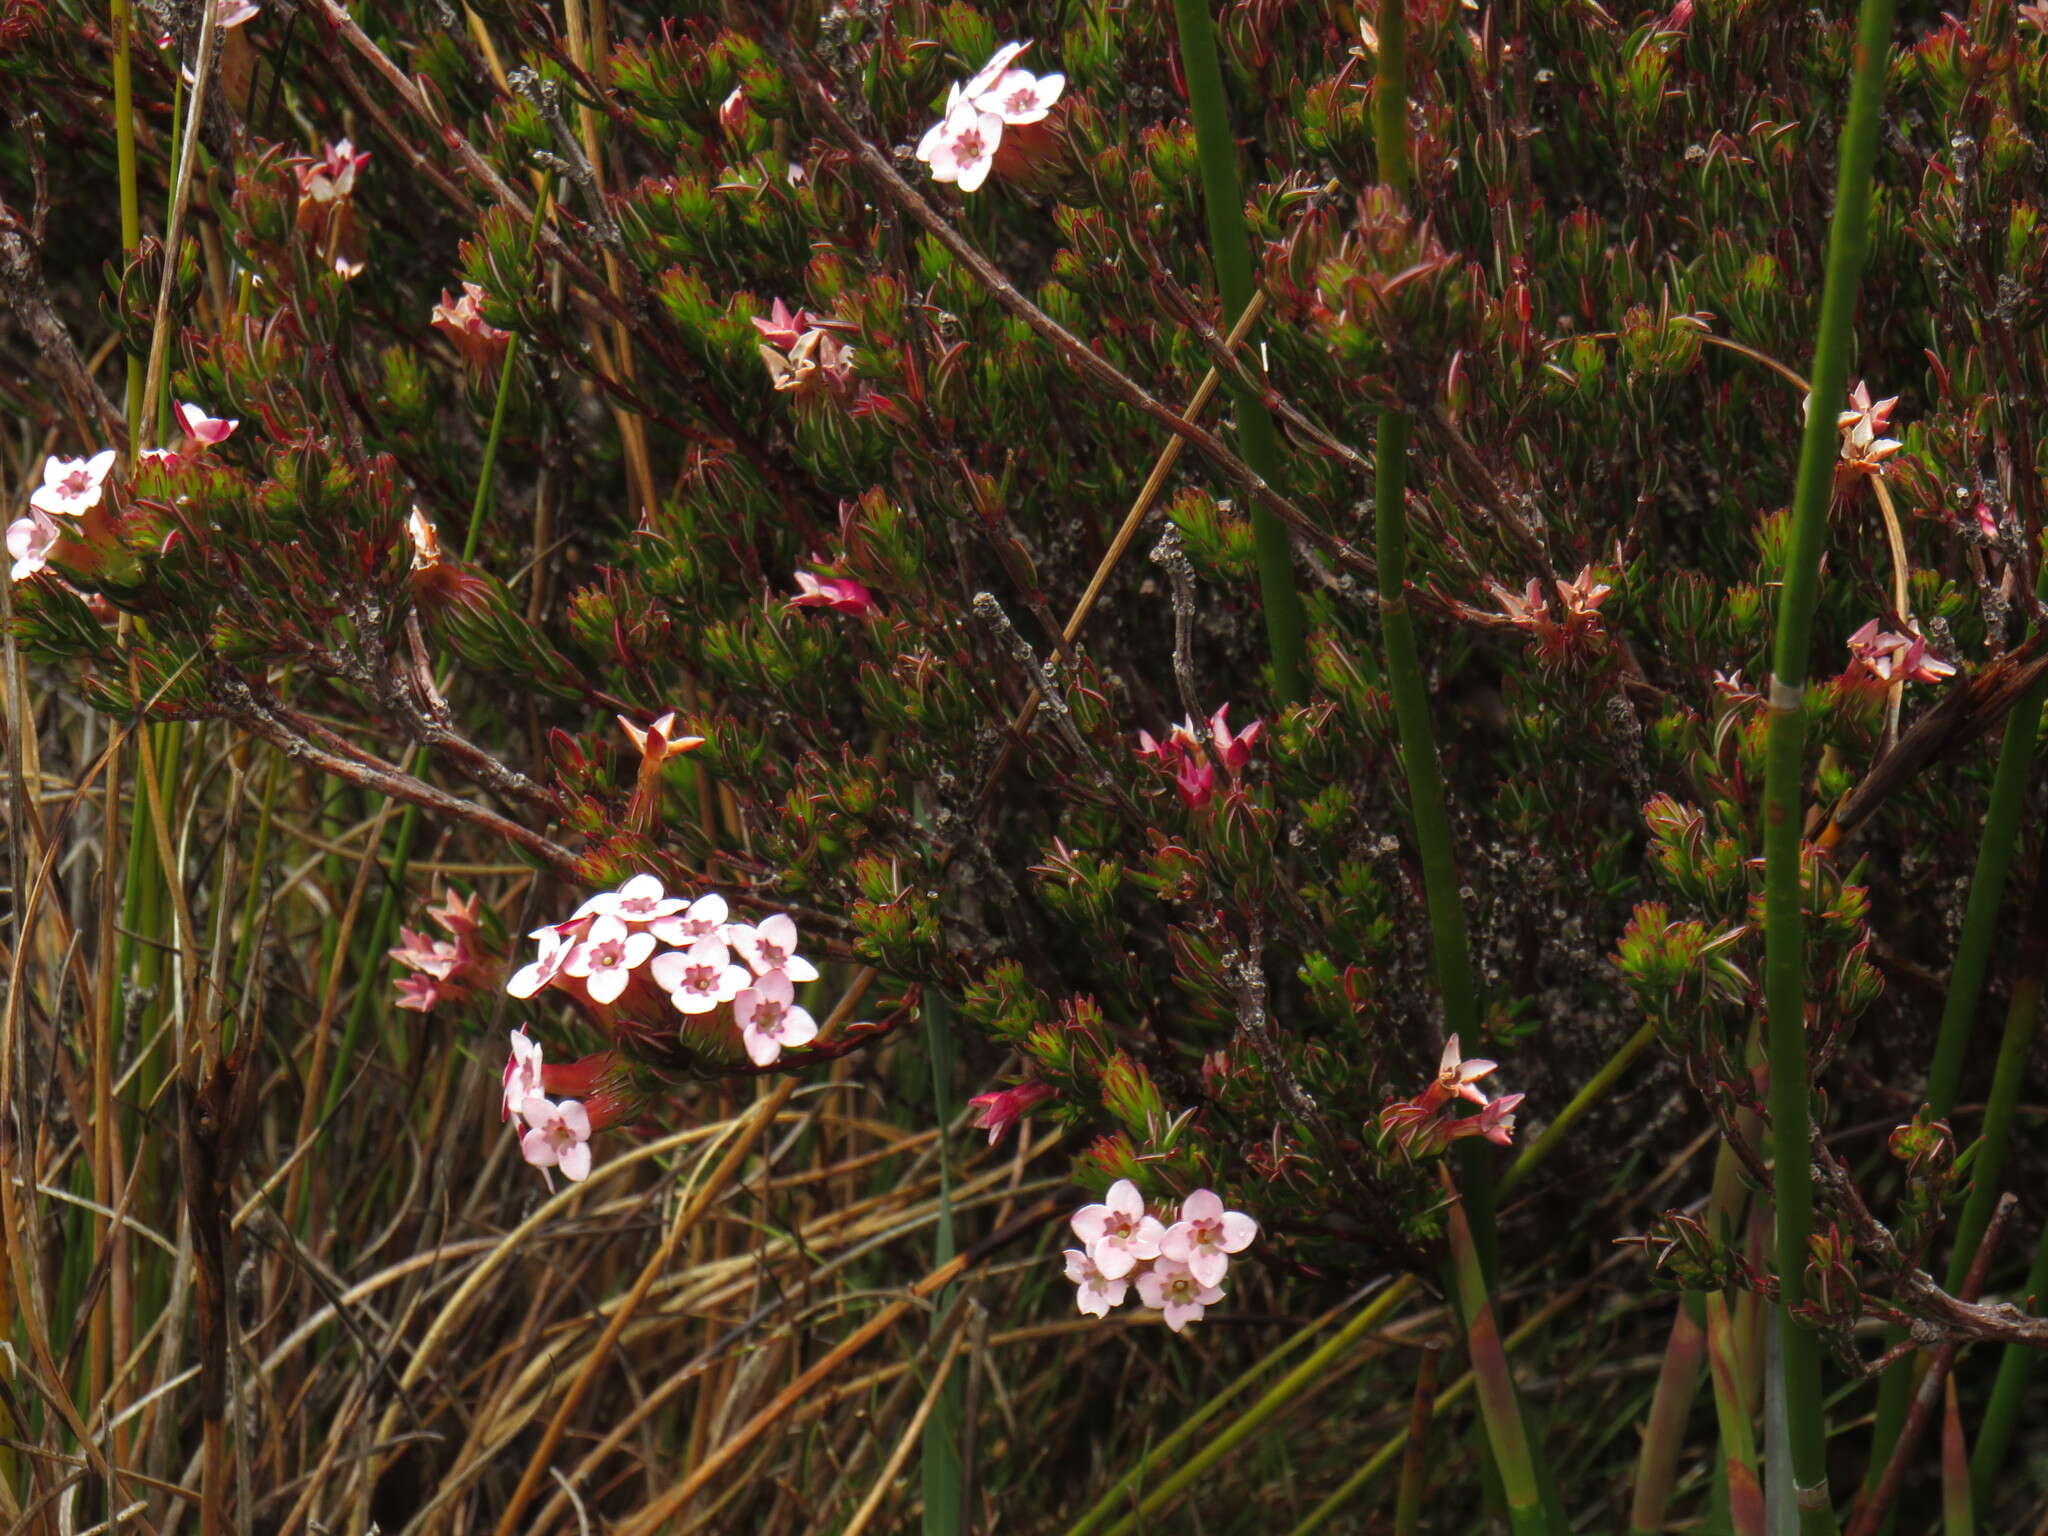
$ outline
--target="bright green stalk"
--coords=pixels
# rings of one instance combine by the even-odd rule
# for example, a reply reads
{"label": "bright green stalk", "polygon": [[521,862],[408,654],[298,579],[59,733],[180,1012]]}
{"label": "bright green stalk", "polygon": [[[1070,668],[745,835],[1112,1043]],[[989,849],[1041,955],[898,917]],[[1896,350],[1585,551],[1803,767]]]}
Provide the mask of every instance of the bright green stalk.
{"label": "bright green stalk", "polygon": [[[1946,1118],[1953,1105],[1975,1023],[1993,943],[1999,938],[1998,917],[2012,859],[2019,841],[2019,821],[2036,754],[2048,678],[2043,678],[2021,696],[2009,714],[1989,797],[1960,938],[1954,958],[1930,1076],[1927,1104],[1933,1117]],[[1913,1386],[1913,1362],[1903,1359],[1886,1373],[1880,1387],[1866,1487],[1874,1487],[1905,1420]],[[2048,600],[2048,568],[2044,568],[2036,589],[2036,596]],[[1904,1336],[1900,1328],[1887,1329],[1887,1343],[1895,1343]],[[1959,1244],[1957,1253],[1973,1251]]]}
{"label": "bright green stalk", "polygon": [[1505,1198],[1559,1144],[1584,1114],[1602,1100],[1615,1081],[1655,1038],[1655,1027],[1646,1024],[1624,1043],[1580,1089],[1540,1136],[1526,1146],[1499,1182],[1498,1195]]}
{"label": "bright green stalk", "polygon": [[1791,1317],[1805,1299],[1807,1257],[1813,1209],[1810,1157],[1810,1088],[1806,1059],[1804,926],[1802,912],[1803,699],[1838,443],[1835,415],[1847,385],[1855,304],[1866,257],[1872,180],[1894,7],[1893,0],[1862,0],[1851,97],[1841,144],[1811,385],[1778,610],[1769,705],[1764,806],[1766,967],[1765,974],[1776,1228],[1776,1267],[1784,1318],[1781,1339],[1782,1378],[1793,1481],[1803,1536],[1823,1536],[1837,1529],[1826,1486],[1826,1438],[1819,1340]]}
{"label": "bright green stalk", "polygon": [[[131,0],[112,0],[111,13],[114,36],[112,79],[120,226],[124,257],[131,259],[139,246],[141,235],[139,184],[135,142],[131,58],[134,24]],[[143,359],[131,353],[127,357],[126,420],[129,433],[131,455],[138,450],[143,428],[138,419],[143,407]]]}
{"label": "bright green stalk", "polygon": [[[1134,1531],[1159,1529],[1151,1521],[1184,1490],[1290,1404],[1325,1384],[1346,1352],[1382,1323],[1386,1315],[1412,1288],[1396,1282],[1367,1305],[1347,1325],[1265,1393],[1248,1411],[1173,1471],[1105,1534],[1109,1536],[1130,1536]],[[1096,1529],[1100,1521],[1093,1510],[1067,1536],[1081,1536]]]}
{"label": "bright green stalk", "polygon": [[[1211,18],[1204,0],[1174,0],[1181,60],[1194,122],[1212,257],[1225,316],[1241,314],[1254,295],[1250,235],[1244,217],[1233,135]],[[1285,704],[1305,703],[1309,692],[1304,643],[1304,612],[1294,581],[1291,540],[1286,529],[1270,511],[1254,501],[1251,514],[1260,577],[1263,611],[1277,695]],[[1270,413],[1257,393],[1233,378],[1225,386],[1232,398],[1243,461],[1268,484],[1278,484],[1280,465],[1279,440]]]}
{"label": "bright green stalk", "polygon": [[[1978,1502],[1987,1504],[1995,1490],[1995,1481],[2001,1473],[2020,1409],[2027,1402],[2030,1380],[2041,1351],[2025,1344],[2008,1344],[2002,1357],[1993,1388],[1980,1420],[1975,1448],[1970,1461],[1971,1480]],[[2048,1287],[2048,1226],[2044,1228],[2035,1250],[2022,1294],[2028,1298],[2040,1297]]]}
{"label": "bright green stalk", "polygon": [[1465,1209],[1445,1169],[1445,1184],[1450,1196],[1448,1223],[1451,1263],[1483,1423],[1515,1536],[1545,1536],[1551,1529],[1532,1452],[1488,1288]]}
{"label": "bright green stalk", "polygon": [[[1174,1459],[1183,1443],[1257,1380],[1311,1340],[1339,1314],[1334,1309],[1288,1337],[1206,1402],[1164,1439],[1149,1446],[1132,1467],[1073,1526],[1066,1536],[1092,1536],[1110,1517],[1128,1506],[1134,1489],[1140,1488],[1153,1467]],[[1374,1302],[1374,1316],[1381,1316],[1415,1289],[1416,1282],[1411,1277],[1400,1277]]]}

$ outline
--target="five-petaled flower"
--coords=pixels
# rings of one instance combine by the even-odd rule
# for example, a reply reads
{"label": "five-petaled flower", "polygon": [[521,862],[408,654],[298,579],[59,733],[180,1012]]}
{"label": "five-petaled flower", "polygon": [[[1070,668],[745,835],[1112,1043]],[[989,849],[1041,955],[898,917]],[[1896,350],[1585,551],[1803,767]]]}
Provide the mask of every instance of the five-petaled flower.
{"label": "five-petaled flower", "polygon": [[686,1014],[703,1014],[735,999],[753,980],[748,968],[733,964],[727,946],[717,936],[707,935],[696,940],[689,949],[667,951],[655,957],[649,969],[656,983],[669,993],[675,1009]]}
{"label": "five-petaled flower", "polygon": [[566,974],[583,980],[586,993],[594,1003],[608,1004],[617,1000],[626,988],[633,972],[653,954],[657,941],[651,933],[630,931],[624,921],[612,916],[596,916],[580,943],[573,948],[562,968]]}
{"label": "five-petaled flower", "polygon": [[1159,1243],[1160,1259],[1185,1265],[1200,1285],[1213,1287],[1221,1282],[1228,1268],[1228,1256],[1242,1251],[1258,1236],[1258,1224],[1251,1216],[1225,1209],[1220,1197],[1206,1188],[1194,1191],[1182,1202],[1180,1220],[1166,1230]]}
{"label": "five-petaled flower", "polygon": [[1163,1258],[1136,1278],[1140,1297],[1146,1307],[1163,1312],[1165,1325],[1177,1334],[1190,1322],[1201,1320],[1207,1306],[1221,1300],[1224,1294],[1218,1286],[1203,1283],[1186,1264]]}
{"label": "five-petaled flower", "polygon": [[816,1037],[819,1027],[807,1011],[793,1002],[794,993],[790,977],[778,969],[756,979],[754,985],[739,992],[732,1002],[734,1018],[740,1025],[742,1040],[749,1057],[759,1066],[771,1065],[786,1047],[800,1047]]}
{"label": "five-petaled flower", "polygon": [[55,456],[48,457],[44,469],[44,484],[31,492],[30,503],[34,509],[56,516],[81,517],[102,501],[104,483],[115,461],[116,451],[108,447],[86,459],[66,459]]}
{"label": "five-petaled flower", "polygon": [[1123,1178],[1112,1185],[1102,1202],[1083,1206],[1070,1217],[1071,1229],[1082,1242],[1103,1276],[1112,1279],[1127,1277],[1141,1261],[1158,1259],[1165,1226],[1145,1212],[1143,1200],[1133,1182]]}
{"label": "five-petaled flower", "polygon": [[520,1110],[529,1127],[521,1137],[521,1153],[529,1164],[544,1169],[556,1167],[572,1182],[582,1181],[590,1172],[592,1156],[588,1141],[593,1127],[583,1105],[577,1100],[552,1101],[536,1093],[527,1097]]}
{"label": "five-petaled flower", "polygon": [[934,181],[956,184],[962,192],[975,192],[986,180],[1002,138],[1003,118],[983,108],[956,85],[949,96],[945,116],[922,137],[916,152],[917,158],[929,165]]}
{"label": "five-petaled flower", "polygon": [[780,970],[792,981],[805,982],[816,980],[819,974],[812,963],[796,953],[798,934],[794,921],[786,914],[773,914],[757,925],[729,924],[724,931],[726,940],[757,976]]}

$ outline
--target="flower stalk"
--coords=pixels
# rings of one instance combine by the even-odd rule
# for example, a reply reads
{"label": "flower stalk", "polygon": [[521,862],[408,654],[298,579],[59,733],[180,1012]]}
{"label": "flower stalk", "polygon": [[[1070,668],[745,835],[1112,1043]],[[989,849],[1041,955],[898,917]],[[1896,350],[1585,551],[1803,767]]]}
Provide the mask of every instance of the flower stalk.
{"label": "flower stalk", "polygon": [[[1254,295],[1250,240],[1236,165],[1236,149],[1211,18],[1204,0],[1175,0],[1174,8],[1182,66],[1194,121],[1212,258],[1225,315],[1242,314]],[[1305,613],[1294,581],[1292,543],[1287,530],[1268,508],[1254,503],[1251,515],[1275,692],[1284,704],[1305,703],[1309,692],[1304,643]],[[1256,392],[1234,379],[1226,381],[1237,417],[1239,439],[1245,463],[1267,484],[1279,484],[1279,438],[1269,411]]]}
{"label": "flower stalk", "polygon": [[1860,10],[1850,103],[1842,139],[1811,385],[1778,609],[1768,706],[1764,808],[1766,965],[1765,979],[1776,1214],[1776,1264],[1783,1318],[1781,1369],[1794,1492],[1803,1536],[1824,1536],[1837,1528],[1826,1488],[1826,1439],[1819,1339],[1795,1321],[1806,1296],[1807,1253],[1813,1214],[1812,1174],[1806,1150],[1810,1134],[1810,1088],[1806,1055],[1802,816],[1805,721],[1802,709],[1839,438],[1833,407],[1846,393],[1857,294],[1867,255],[1872,180],[1894,8],[1893,0],[1864,0]]}

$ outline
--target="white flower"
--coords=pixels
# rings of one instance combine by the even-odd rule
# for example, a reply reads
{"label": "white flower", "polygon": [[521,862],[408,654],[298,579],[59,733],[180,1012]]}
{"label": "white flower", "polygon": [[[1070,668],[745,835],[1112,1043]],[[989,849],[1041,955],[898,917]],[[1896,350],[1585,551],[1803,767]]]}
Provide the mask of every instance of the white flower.
{"label": "white flower", "polygon": [[1004,71],[991,86],[973,96],[974,105],[981,111],[996,116],[1008,125],[1019,126],[1036,123],[1045,119],[1064,89],[1064,75],[1057,72],[1038,77],[1027,70],[1012,68]]}
{"label": "white flower", "polygon": [[103,484],[115,460],[115,450],[108,448],[87,459],[65,459],[50,455],[46,461],[43,485],[32,493],[30,500],[34,508],[56,516],[81,516],[99,503],[103,494]]}
{"label": "white flower", "polygon": [[714,892],[695,899],[686,910],[658,918],[648,928],[661,942],[687,948],[704,936],[718,936],[728,919],[728,907],[723,897]]}
{"label": "white flower", "polygon": [[1002,137],[1003,119],[982,110],[963,95],[949,100],[949,110],[942,121],[919,144],[919,157],[929,163],[934,181],[956,184],[962,192],[974,192],[986,179]]}
{"label": "white flower", "polygon": [[728,924],[721,936],[741,956],[757,976],[781,969],[794,983],[816,980],[819,974],[814,965],[796,953],[798,934],[793,920],[785,914],[774,914],[757,925]]}
{"label": "white flower", "polygon": [[59,529],[43,511],[37,509],[9,524],[5,534],[7,554],[12,558],[11,580],[21,581],[45,568],[47,552],[58,537]]}
{"label": "white flower", "polygon": [[725,944],[715,936],[700,937],[688,950],[673,950],[657,955],[649,967],[654,981],[670,994],[674,1006],[683,1013],[692,1015],[710,1012],[722,1004],[733,1001],[752,979],[747,967],[730,963],[730,954]]}
{"label": "white flower", "polygon": [[768,1066],[778,1058],[783,1048],[801,1046],[816,1037],[819,1028],[807,1010],[793,1005],[793,990],[789,976],[780,971],[770,971],[751,987],[738,993],[732,1005],[748,1055],[759,1066]]}

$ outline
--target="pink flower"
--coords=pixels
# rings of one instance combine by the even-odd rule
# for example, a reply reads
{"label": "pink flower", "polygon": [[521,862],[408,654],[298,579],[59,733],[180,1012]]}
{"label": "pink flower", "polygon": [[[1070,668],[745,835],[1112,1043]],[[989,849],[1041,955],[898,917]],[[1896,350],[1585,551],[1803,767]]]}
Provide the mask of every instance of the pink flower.
{"label": "pink flower", "polygon": [[1077,1285],[1077,1308],[1084,1314],[1100,1318],[1125,1301],[1130,1281],[1123,1277],[1111,1278],[1103,1275],[1090,1255],[1080,1249],[1064,1250],[1066,1278]]}
{"label": "pink flower", "polygon": [[430,315],[430,324],[447,336],[469,366],[481,372],[501,363],[512,333],[491,324],[483,318],[481,306],[487,295],[481,285],[464,280],[462,298],[453,300],[445,289]]}
{"label": "pink flower", "polygon": [[994,1146],[1011,1125],[1038,1103],[1055,1096],[1055,1090],[1041,1082],[1026,1082],[1010,1089],[977,1095],[968,1101],[974,1115],[972,1126],[989,1130],[989,1145]]}
{"label": "pink flower", "polygon": [[1167,1230],[1160,1241],[1160,1259],[1186,1265],[1199,1285],[1216,1286],[1223,1279],[1228,1267],[1228,1255],[1242,1251],[1258,1236],[1258,1224],[1252,1217],[1225,1209],[1219,1196],[1205,1188],[1191,1193],[1181,1205],[1181,1220]]}
{"label": "pink flower", "polygon": [[44,569],[49,551],[59,536],[60,530],[47,514],[39,509],[32,509],[30,513],[9,523],[6,530],[6,549],[13,562],[10,579],[18,582]]}
{"label": "pink flower", "polygon": [[176,402],[172,410],[181,430],[197,451],[219,444],[233,434],[239,424],[239,419],[216,418],[209,415],[200,407],[190,402]]}
{"label": "pink flower", "polygon": [[917,158],[929,165],[934,181],[956,184],[962,192],[974,192],[986,179],[1003,134],[1003,118],[980,109],[969,96],[955,88],[944,118],[924,135],[917,149]]}
{"label": "pink flower", "polygon": [[1242,769],[1249,761],[1252,748],[1263,731],[1263,722],[1255,719],[1241,734],[1233,736],[1227,722],[1229,703],[1224,703],[1209,719],[1211,737],[1226,767],[1234,774]]}
{"label": "pink flower", "polygon": [[690,903],[686,911],[658,919],[650,925],[650,930],[661,942],[687,948],[704,936],[716,936],[727,923],[728,907],[723,897],[715,893],[709,893]]}
{"label": "pink flower", "polygon": [[1129,1275],[1140,1261],[1157,1259],[1165,1229],[1162,1223],[1145,1213],[1143,1200],[1133,1182],[1123,1178],[1112,1185],[1102,1203],[1083,1206],[1070,1218],[1070,1225],[1105,1278],[1118,1279]]}
{"label": "pink flower", "polygon": [[1008,68],[991,83],[972,97],[975,106],[982,112],[994,115],[1007,125],[1020,126],[1040,122],[1046,117],[1064,89],[1064,75],[1057,73],[1037,76],[1022,68]]}
{"label": "pink flower", "polygon": [[1848,673],[1852,675],[1860,670],[1878,682],[1887,684],[1899,680],[1934,683],[1954,675],[1956,667],[1929,652],[1923,637],[1902,635],[1881,630],[1877,619],[1871,619],[1846,641],[1851,657]]}
{"label": "pink flower", "polygon": [[96,453],[89,459],[67,459],[51,456],[45,461],[44,484],[31,494],[30,503],[34,509],[56,516],[81,516],[100,503],[103,493],[103,485],[116,457],[115,450],[109,448]]}
{"label": "pink flower", "polygon": [[328,203],[351,197],[358,173],[371,157],[368,152],[356,153],[349,138],[324,145],[321,157],[297,169],[301,201]]}
{"label": "pink flower", "polygon": [[1489,1059],[1477,1058],[1467,1061],[1462,1059],[1459,1037],[1454,1033],[1447,1041],[1441,1055],[1438,1073],[1434,1081],[1425,1091],[1423,1098],[1432,1108],[1453,1098],[1460,1098],[1482,1106],[1488,1102],[1488,1095],[1477,1086],[1478,1081],[1496,1070],[1497,1064]]}
{"label": "pink flower", "polygon": [[1499,1096],[1488,1102],[1479,1114],[1461,1119],[1452,1124],[1446,1137],[1446,1142],[1466,1136],[1478,1136],[1503,1147],[1511,1145],[1515,1124],[1515,1110],[1525,1096],[1522,1092]]}
{"label": "pink flower", "polygon": [[633,972],[652,955],[657,942],[651,933],[629,931],[624,921],[608,915],[595,918],[580,944],[576,945],[562,966],[564,973],[584,980],[585,990],[593,1003],[612,1004],[625,990]]}
{"label": "pink flower", "polygon": [[654,958],[649,969],[656,983],[669,993],[675,1008],[686,1014],[703,1014],[734,1000],[752,979],[746,967],[732,964],[727,946],[715,936],[706,936],[698,939],[688,950],[669,950]]}
{"label": "pink flower", "polygon": [[739,992],[732,1002],[734,1016],[741,1029],[743,1042],[750,1058],[759,1066],[772,1065],[785,1047],[800,1047],[815,1038],[819,1028],[807,1011],[793,1004],[793,988],[789,976],[778,970],[760,977],[753,986]]}
{"label": "pink flower", "polygon": [[794,921],[785,914],[774,914],[756,926],[729,924],[724,931],[724,938],[758,976],[781,969],[792,981],[805,982],[816,980],[819,974],[812,963],[795,953],[798,935]]}
{"label": "pink flower", "polygon": [[835,612],[863,616],[877,611],[878,605],[869,590],[861,583],[850,578],[822,577],[807,571],[795,571],[793,578],[801,593],[789,601],[787,606],[804,608],[817,607],[827,608]]}
{"label": "pink flower", "polygon": [[510,1033],[511,1053],[505,1065],[502,1078],[503,1096],[501,1108],[501,1122],[522,1113],[529,1098],[544,1098],[543,1083],[544,1065],[542,1047],[527,1035],[523,1028]]}
{"label": "pink flower", "polygon": [[820,318],[801,308],[791,312],[781,299],[772,300],[770,315],[766,317],[752,317],[751,322],[767,343],[785,353],[793,349],[804,336],[817,327]]}
{"label": "pink flower", "polygon": [[539,941],[539,954],[536,960],[516,971],[506,984],[506,991],[515,998],[530,998],[549,985],[562,970],[576,946],[571,935],[564,933],[561,927],[552,925],[532,931],[529,936]]}
{"label": "pink flower", "polygon": [[572,1099],[556,1103],[537,1093],[526,1098],[520,1110],[529,1127],[521,1136],[521,1152],[527,1163],[543,1169],[558,1167],[571,1182],[581,1182],[590,1172],[592,1158],[588,1143],[592,1126],[582,1103]]}
{"label": "pink flower", "polygon": [[1177,1334],[1190,1322],[1201,1320],[1207,1306],[1221,1300],[1224,1294],[1218,1286],[1201,1282],[1186,1264],[1163,1258],[1136,1278],[1140,1297],[1146,1307],[1163,1312],[1166,1326]]}
{"label": "pink flower", "polygon": [[593,896],[578,909],[578,916],[594,915],[614,917],[629,925],[651,926],[684,910],[689,904],[686,899],[667,895],[660,880],[650,872],[632,877],[615,891]]}

